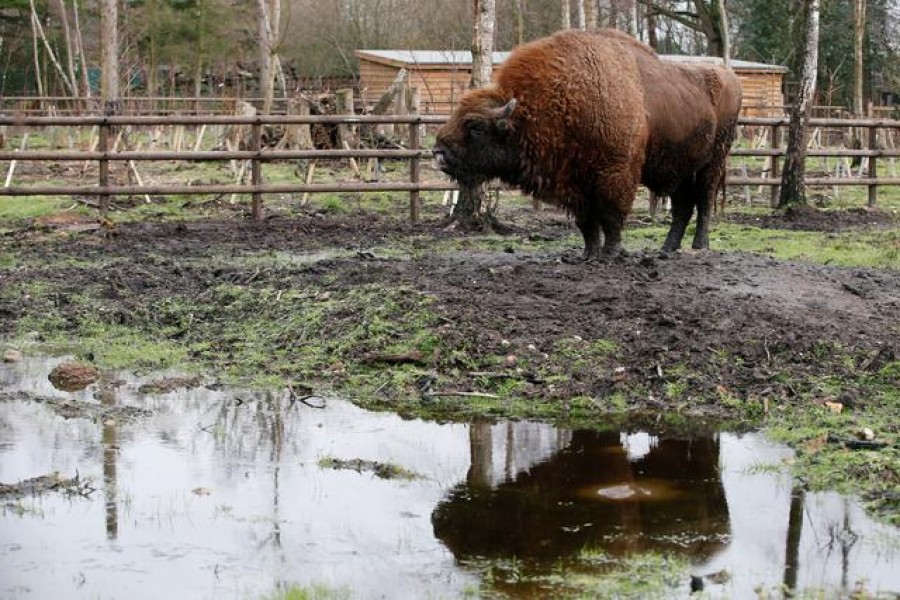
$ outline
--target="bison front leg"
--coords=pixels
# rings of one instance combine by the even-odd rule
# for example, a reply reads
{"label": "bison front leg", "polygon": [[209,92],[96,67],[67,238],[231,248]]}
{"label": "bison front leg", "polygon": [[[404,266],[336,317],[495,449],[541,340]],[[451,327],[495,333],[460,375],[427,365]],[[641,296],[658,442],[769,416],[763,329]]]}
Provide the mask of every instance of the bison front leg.
{"label": "bison front leg", "polygon": [[580,212],[576,217],[576,223],[583,236],[584,242],[584,248],[583,259],[588,260],[598,258],[601,252],[600,231],[600,219],[594,210],[587,209]]}
{"label": "bison front leg", "polygon": [[603,253],[607,255],[612,255],[622,253],[622,232],[625,221],[625,215],[614,207],[607,207],[600,211],[600,222],[604,235]]}

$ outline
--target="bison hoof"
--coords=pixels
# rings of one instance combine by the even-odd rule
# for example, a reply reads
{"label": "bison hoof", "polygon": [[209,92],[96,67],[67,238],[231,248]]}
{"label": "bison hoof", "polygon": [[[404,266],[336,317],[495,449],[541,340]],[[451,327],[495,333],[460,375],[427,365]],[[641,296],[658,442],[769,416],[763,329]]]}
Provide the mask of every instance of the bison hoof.
{"label": "bison hoof", "polygon": [[557,260],[563,264],[567,264],[574,265],[581,264],[590,260],[595,257],[583,254],[579,254],[565,253]]}

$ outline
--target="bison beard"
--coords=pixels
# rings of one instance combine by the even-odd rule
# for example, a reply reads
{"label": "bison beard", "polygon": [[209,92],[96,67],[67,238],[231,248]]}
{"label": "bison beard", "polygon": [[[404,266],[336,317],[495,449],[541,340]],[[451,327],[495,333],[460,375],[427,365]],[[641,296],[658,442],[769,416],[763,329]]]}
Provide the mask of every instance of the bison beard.
{"label": "bison beard", "polygon": [[667,253],[678,249],[696,206],[697,222],[693,248],[707,248],[710,211],[715,194],[721,185],[741,103],[741,86],[735,74],[716,66],[688,66],[660,60],[651,48],[616,30],[577,31],[569,30],[518,47],[498,70],[494,86],[468,92],[440,131],[433,151],[436,165],[464,186],[475,186],[496,177],[572,214],[584,238],[586,258],[597,256],[601,251],[611,253],[621,250],[621,232],[641,182],[655,193],[672,197],[673,220],[662,249]]}

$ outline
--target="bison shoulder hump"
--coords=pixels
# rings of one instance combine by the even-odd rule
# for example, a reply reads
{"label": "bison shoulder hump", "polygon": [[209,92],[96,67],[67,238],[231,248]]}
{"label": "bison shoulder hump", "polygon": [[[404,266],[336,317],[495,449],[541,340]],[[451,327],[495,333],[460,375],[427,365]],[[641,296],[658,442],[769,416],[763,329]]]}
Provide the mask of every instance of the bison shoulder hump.
{"label": "bison shoulder hump", "polygon": [[719,105],[720,99],[724,85],[722,75],[718,69],[708,69],[704,71],[704,82],[707,93],[713,105],[715,106]]}

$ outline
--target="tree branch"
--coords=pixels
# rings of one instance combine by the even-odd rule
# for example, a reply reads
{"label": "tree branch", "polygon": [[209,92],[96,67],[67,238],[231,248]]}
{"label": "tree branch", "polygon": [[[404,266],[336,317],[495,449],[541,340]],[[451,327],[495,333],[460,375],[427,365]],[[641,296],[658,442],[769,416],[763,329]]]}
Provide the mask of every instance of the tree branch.
{"label": "tree branch", "polygon": [[675,11],[655,3],[651,0],[637,0],[650,10],[676,21],[689,28],[699,31],[701,31],[700,17],[699,14],[685,11]]}

